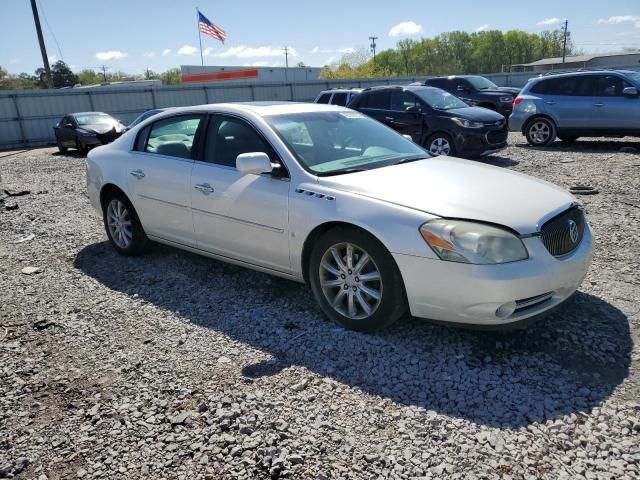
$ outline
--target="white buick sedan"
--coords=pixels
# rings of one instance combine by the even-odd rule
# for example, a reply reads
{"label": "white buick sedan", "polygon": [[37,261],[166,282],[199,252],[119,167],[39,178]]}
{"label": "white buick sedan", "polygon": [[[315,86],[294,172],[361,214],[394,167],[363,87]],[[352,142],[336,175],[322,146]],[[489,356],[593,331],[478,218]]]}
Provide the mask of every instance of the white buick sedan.
{"label": "white buick sedan", "polygon": [[124,255],[142,254],[152,240],[253,269],[309,284],[322,310],[340,326],[371,332],[390,324],[406,314],[443,321],[487,325],[504,325],[539,315],[562,303],[577,289],[586,274],[592,255],[592,236],[582,210],[569,193],[549,183],[525,175],[476,162],[445,157],[431,158],[421,147],[373,119],[346,108],[318,104],[257,102],[241,104],[219,104],[171,109],[146,120],[109,145],[92,150],[86,161],[88,193],[92,204],[102,215],[107,234],[116,251]]}

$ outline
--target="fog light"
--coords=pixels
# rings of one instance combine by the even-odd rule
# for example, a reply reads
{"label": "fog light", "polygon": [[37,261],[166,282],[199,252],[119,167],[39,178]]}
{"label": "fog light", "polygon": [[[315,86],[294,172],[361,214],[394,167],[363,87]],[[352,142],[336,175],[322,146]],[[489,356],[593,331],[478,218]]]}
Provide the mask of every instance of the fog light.
{"label": "fog light", "polygon": [[513,314],[516,308],[516,303],[515,301],[511,301],[506,303],[502,305],[497,309],[495,313],[496,317],[501,318],[506,318]]}

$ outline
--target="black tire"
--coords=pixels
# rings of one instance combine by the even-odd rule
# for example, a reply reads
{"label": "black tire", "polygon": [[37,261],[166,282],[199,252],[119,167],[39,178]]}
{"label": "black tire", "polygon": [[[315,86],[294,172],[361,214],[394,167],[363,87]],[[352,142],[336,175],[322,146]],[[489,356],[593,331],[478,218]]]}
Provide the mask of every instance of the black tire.
{"label": "black tire", "polygon": [[524,134],[529,144],[533,146],[540,147],[549,145],[555,140],[557,133],[557,129],[554,122],[548,118],[544,117],[536,117],[530,121],[525,128]]}
{"label": "black tire", "polygon": [[63,146],[59,143],[58,142],[57,147],[60,153],[66,153],[68,150],[68,148]]}
{"label": "black tire", "polygon": [[86,156],[88,152],[88,148],[82,144],[82,142],[78,139],[76,137],[76,148],[80,155],[82,156]]}
{"label": "black tire", "polygon": [[[392,324],[407,313],[408,307],[404,285],[400,272],[392,256],[380,241],[365,231],[356,228],[344,227],[337,227],[323,234],[314,245],[309,264],[309,281],[314,295],[324,313],[337,324],[348,329],[364,332],[375,332]],[[352,270],[339,270],[345,274],[345,285],[326,287],[330,289],[326,295],[321,284],[322,276],[328,272],[322,265],[324,255],[331,255],[331,247],[338,248],[348,243],[358,251],[367,253],[371,259],[360,271],[361,276],[379,273],[380,281],[368,280],[363,290],[354,285],[345,287],[347,281],[361,283],[355,268],[352,275],[347,273]],[[363,311],[364,317],[352,318],[337,310],[348,310],[350,295],[357,307]],[[376,304],[369,315],[365,313],[358,296],[365,301]],[[349,295],[338,303],[338,307],[334,308],[327,297],[336,298],[340,293],[342,298],[347,294],[340,290],[344,288]],[[379,301],[365,293],[377,285],[379,286]],[[356,257],[357,253],[351,257],[360,261],[364,255]],[[346,256],[341,258],[347,268]],[[357,261],[351,267],[358,267]],[[351,288],[355,293],[350,293]],[[336,280],[340,281],[336,275]]]}
{"label": "black tire", "polygon": [[[424,146],[431,155],[436,156],[442,155],[455,156],[456,154],[456,150],[455,145],[450,135],[446,133],[442,132],[436,132],[429,137],[426,142]],[[440,140],[447,143],[449,147],[447,153],[437,153],[437,148],[434,147],[434,143],[436,143]]]}
{"label": "black tire", "polygon": [[562,141],[568,143],[573,143],[580,137],[576,136],[558,135],[558,138]]}
{"label": "black tire", "polygon": [[[111,243],[118,253],[124,256],[137,256],[146,253],[150,247],[150,241],[145,233],[137,214],[133,206],[127,197],[120,191],[116,190],[108,194],[103,203],[103,221],[106,233]],[[126,217],[130,222],[131,241],[126,245],[122,245],[122,242],[115,238],[108,224],[108,210],[113,201],[121,202],[126,209],[127,213]]]}

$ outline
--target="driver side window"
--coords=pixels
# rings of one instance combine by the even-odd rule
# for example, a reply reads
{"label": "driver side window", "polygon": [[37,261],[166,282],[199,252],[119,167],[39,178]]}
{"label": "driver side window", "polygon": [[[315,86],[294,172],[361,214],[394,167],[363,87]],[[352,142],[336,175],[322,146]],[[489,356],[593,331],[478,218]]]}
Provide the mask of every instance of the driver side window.
{"label": "driver side window", "polygon": [[211,119],[207,134],[203,160],[210,163],[235,168],[237,156],[244,153],[263,152],[269,156],[272,163],[280,163],[275,153],[271,147],[255,130],[252,126],[237,118],[214,115]]}

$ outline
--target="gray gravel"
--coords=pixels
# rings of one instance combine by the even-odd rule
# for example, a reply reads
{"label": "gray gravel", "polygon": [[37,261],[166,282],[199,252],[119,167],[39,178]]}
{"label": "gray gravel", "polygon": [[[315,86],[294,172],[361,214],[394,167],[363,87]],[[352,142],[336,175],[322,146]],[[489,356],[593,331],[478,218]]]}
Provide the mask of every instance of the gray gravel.
{"label": "gray gravel", "polygon": [[362,479],[431,478],[472,479],[599,478],[632,479],[640,477],[640,350],[639,346],[640,154],[619,152],[621,147],[640,149],[638,141],[579,141],[575,149],[559,142],[545,150],[532,150],[514,133],[508,149],[487,162],[547,179],[563,186],[590,185],[600,194],[582,197],[597,241],[594,264],[582,287],[566,307],[524,331],[502,334],[468,331],[409,319],[376,336],[338,329],[321,315],[307,287],[159,245],[149,256],[132,259],[119,257],[109,245],[99,220],[87,202],[82,158],[43,149],[0,158],[1,186],[12,191],[30,189],[31,195],[6,199],[20,209],[0,212],[0,478],[123,478],[210,479],[225,478]]}

